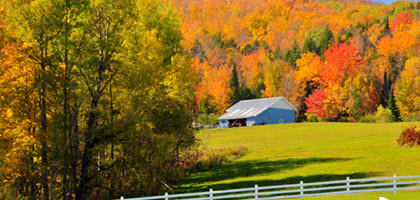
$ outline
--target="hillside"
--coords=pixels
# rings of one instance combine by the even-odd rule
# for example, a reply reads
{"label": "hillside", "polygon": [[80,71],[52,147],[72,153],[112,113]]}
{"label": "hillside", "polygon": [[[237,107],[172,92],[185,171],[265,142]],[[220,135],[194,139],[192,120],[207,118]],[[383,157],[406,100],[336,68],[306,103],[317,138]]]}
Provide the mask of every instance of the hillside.
{"label": "hillside", "polygon": [[402,118],[407,121],[415,119],[420,120],[420,111],[418,107],[420,96],[418,88],[419,78],[420,51],[419,46],[420,24],[420,2],[398,1],[390,5],[378,4],[366,1],[352,0],[287,0],[283,1],[273,0],[175,0],[174,5],[178,8],[181,18],[181,30],[186,51],[192,56],[192,64],[201,78],[201,82],[197,89],[197,108],[199,114],[222,113],[231,105],[242,99],[283,96],[299,109],[299,120],[305,120],[308,114],[327,120],[342,119],[356,121],[365,115],[375,113],[379,104],[386,108],[392,92]]}
{"label": "hillside", "polygon": [[[233,162],[212,169],[208,171],[193,174],[184,181],[178,188],[182,191],[204,191],[211,187],[217,190],[249,187],[253,187],[255,183],[261,186],[298,183],[301,179],[305,182],[314,182],[344,179],[348,176],[353,178],[381,177],[394,175],[419,175],[420,171],[416,166],[420,166],[420,162],[418,158],[420,154],[420,147],[409,148],[398,146],[396,141],[403,127],[414,123],[386,123],[368,124],[346,123],[304,123],[302,124],[272,125],[202,131],[198,134],[204,149],[216,148],[241,145],[245,146],[250,150],[245,156]],[[416,125],[420,125],[417,121]]]}

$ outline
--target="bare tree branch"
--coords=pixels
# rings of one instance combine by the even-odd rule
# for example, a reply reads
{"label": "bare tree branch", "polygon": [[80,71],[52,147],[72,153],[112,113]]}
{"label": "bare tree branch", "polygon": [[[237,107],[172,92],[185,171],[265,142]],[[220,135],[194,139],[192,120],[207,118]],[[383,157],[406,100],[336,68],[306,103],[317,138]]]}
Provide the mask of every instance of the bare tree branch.
{"label": "bare tree branch", "polygon": [[85,74],[81,68],[79,66],[78,68],[80,73],[84,79],[85,82],[87,86],[89,91],[90,91],[90,95],[93,97],[94,97],[92,87],[91,89],[90,84]]}

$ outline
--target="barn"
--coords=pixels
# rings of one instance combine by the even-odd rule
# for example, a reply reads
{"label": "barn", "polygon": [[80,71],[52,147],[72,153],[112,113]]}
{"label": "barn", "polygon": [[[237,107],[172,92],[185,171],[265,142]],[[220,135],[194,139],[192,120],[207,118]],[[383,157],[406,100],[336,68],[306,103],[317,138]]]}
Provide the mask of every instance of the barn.
{"label": "barn", "polygon": [[295,115],[296,108],[288,101],[282,97],[276,97],[272,98],[268,98],[248,100],[244,100],[237,103],[228,109],[227,108],[227,113],[218,118],[220,122],[220,127],[223,128],[242,126],[262,125],[269,124],[294,123]]}

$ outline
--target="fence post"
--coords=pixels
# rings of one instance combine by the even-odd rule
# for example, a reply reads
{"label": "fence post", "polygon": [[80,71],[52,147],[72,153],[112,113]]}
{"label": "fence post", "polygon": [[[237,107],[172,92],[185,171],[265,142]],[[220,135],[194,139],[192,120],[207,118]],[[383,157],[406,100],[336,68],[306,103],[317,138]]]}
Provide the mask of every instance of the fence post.
{"label": "fence post", "polygon": [[303,181],[300,181],[300,196],[302,199],[304,194],[303,187]]}
{"label": "fence post", "polygon": [[121,195],[120,200],[124,200],[124,197],[122,196]]}
{"label": "fence post", "polygon": [[213,200],[213,189],[211,188],[209,192],[209,199],[212,200]]}
{"label": "fence post", "polygon": [[347,177],[346,180],[347,191],[347,195],[350,195],[350,177]]}
{"label": "fence post", "polygon": [[397,191],[396,177],[396,174],[394,174],[393,177],[393,189],[394,195]]}
{"label": "fence post", "polygon": [[168,200],[169,199],[168,194],[169,193],[165,192],[165,200]]}
{"label": "fence post", "polygon": [[259,185],[255,184],[255,199],[258,199],[258,186]]}

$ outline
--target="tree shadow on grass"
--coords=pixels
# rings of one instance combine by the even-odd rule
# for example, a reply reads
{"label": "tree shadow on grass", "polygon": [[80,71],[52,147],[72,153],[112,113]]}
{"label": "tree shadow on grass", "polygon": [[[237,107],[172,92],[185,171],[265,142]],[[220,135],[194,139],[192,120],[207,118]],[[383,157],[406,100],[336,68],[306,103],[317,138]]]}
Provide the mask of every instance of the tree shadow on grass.
{"label": "tree shadow on grass", "polygon": [[[321,182],[328,181],[342,180],[346,180],[346,177],[350,177],[352,179],[358,179],[371,177],[380,175],[380,173],[374,172],[365,172],[367,173],[362,173],[340,174],[322,174],[306,176],[297,176],[289,177],[284,179],[276,180],[264,179],[266,180],[248,181],[241,181],[229,183],[223,183],[214,185],[211,187],[215,190],[224,190],[232,188],[245,188],[252,187],[256,184],[259,186],[287,185],[290,184],[299,184],[301,180],[305,183]],[[375,182],[370,182],[373,183]]]}
{"label": "tree shadow on grass", "polygon": [[[252,188],[256,183],[260,187],[267,186],[282,185],[295,184],[299,184],[301,180],[305,183],[321,182],[328,181],[342,180],[346,180],[346,177],[350,177],[352,179],[358,179],[372,177],[381,175],[380,173],[374,172],[367,172],[365,173],[338,174],[322,174],[306,176],[295,176],[283,179],[276,180],[270,179],[259,180],[245,181],[239,181],[228,183],[223,183],[211,185],[197,185],[186,188],[179,188],[178,193],[193,192],[201,192],[209,190],[209,188],[213,188],[213,190],[225,190],[243,188]],[[375,182],[368,182],[371,183],[377,183]]]}
{"label": "tree shadow on grass", "polygon": [[189,177],[184,181],[184,185],[178,188],[181,192],[193,192],[206,190],[210,187],[217,190],[241,188],[246,187],[252,187],[256,184],[263,186],[300,183],[298,181],[310,182],[314,182],[336,180],[344,180],[348,175],[352,178],[362,178],[372,176],[372,173],[363,173],[340,175],[331,174],[317,175],[305,177],[293,177],[281,180],[242,181],[203,186],[202,183],[209,182],[215,182],[230,179],[249,177],[277,172],[280,173],[283,171],[296,169],[305,166],[305,165],[316,164],[331,162],[341,162],[351,160],[353,158],[318,158],[314,157],[312,158],[292,158],[273,161],[256,160],[250,161],[238,161],[227,164],[202,172],[195,174]]}

